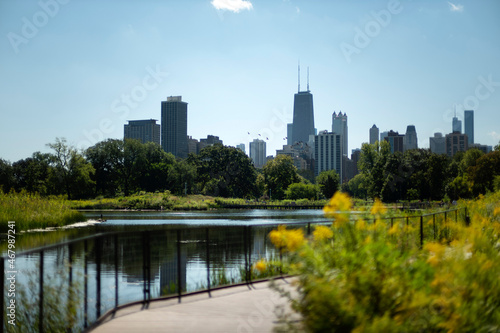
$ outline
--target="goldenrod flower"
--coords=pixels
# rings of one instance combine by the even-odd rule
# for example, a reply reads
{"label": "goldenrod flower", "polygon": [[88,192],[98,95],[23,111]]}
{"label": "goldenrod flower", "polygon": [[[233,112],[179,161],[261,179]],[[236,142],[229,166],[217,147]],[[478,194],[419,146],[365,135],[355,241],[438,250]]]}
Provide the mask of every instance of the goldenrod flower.
{"label": "goldenrod flower", "polygon": [[274,246],[279,249],[283,248],[286,244],[285,239],[286,227],[283,225],[279,225],[277,229],[278,230],[272,230],[269,234],[270,239]]}
{"label": "goldenrod flower", "polygon": [[372,207],[370,212],[374,215],[379,214],[385,214],[387,211],[387,209],[383,203],[377,198],[376,198],[374,203]]}
{"label": "goldenrod flower", "polygon": [[324,226],[317,226],[313,232],[313,234],[314,240],[319,241],[321,241],[329,239],[333,237],[333,231],[330,227]]}
{"label": "goldenrod flower", "polygon": [[500,215],[500,207],[496,207],[494,210],[493,214],[495,217]]}
{"label": "goldenrod flower", "polygon": [[276,230],[272,230],[269,235],[271,241],[278,249],[282,249],[286,248],[289,251],[296,251],[299,247],[303,245],[304,241],[303,229],[297,229],[287,230],[284,225],[280,225]]}
{"label": "goldenrod flower", "polygon": [[267,266],[265,261],[262,258],[261,260],[254,264],[254,268],[258,270],[261,274],[262,273],[266,270]]}
{"label": "goldenrod flower", "polygon": [[326,215],[335,214],[339,212],[348,212],[350,211],[352,207],[352,203],[349,196],[346,194],[342,192],[336,192],[325,207],[324,206],[323,210]]}

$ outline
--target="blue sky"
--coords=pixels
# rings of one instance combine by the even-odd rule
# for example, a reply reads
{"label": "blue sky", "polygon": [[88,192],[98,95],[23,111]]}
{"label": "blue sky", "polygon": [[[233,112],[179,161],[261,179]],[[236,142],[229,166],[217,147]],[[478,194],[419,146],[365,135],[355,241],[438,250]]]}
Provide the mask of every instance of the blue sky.
{"label": "blue sky", "polygon": [[36,151],[48,152],[46,144],[61,136],[77,147],[85,148],[103,138],[122,138],[125,120],[160,118],[160,104],[168,96],[181,95],[188,104],[188,134],[198,139],[210,134],[219,136],[227,145],[247,144],[259,135],[267,138],[267,154],[272,155],[286,143],[286,123],[291,121],[294,94],[297,90],[297,63],[300,59],[302,72],[301,87],[306,88],[306,67],[310,69],[310,89],[314,96],[315,124],[318,130],[331,129],[331,113],[340,111],[348,113],[349,151],[369,140],[369,128],[375,123],[382,131],[391,129],[404,133],[408,124],[416,125],[419,147],[427,148],[434,132],[449,133],[455,104],[461,119],[464,109],[475,109],[475,142],[495,146],[500,138],[500,1],[429,1],[195,0],[176,1],[160,0],[130,1],[66,0],[0,1],[0,157],[12,162],[29,156]]}

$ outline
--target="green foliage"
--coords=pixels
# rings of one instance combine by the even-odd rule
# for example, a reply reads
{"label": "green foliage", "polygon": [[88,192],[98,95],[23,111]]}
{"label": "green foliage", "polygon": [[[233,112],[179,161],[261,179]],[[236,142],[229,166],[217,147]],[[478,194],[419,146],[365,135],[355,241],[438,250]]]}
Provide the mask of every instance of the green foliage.
{"label": "green foliage", "polygon": [[338,174],[337,174],[335,170],[329,170],[327,171],[322,171],[316,178],[316,184],[318,184],[323,195],[327,198],[331,198],[334,194],[339,188],[340,182],[340,178]]}
{"label": "green foliage", "polygon": [[24,191],[19,193],[12,192],[5,194],[0,190],[0,232],[6,232],[8,221],[16,221],[16,231],[19,231],[38,228],[57,227],[85,220],[83,214],[70,208],[68,201],[62,198],[43,198],[36,194],[31,194]]}
{"label": "green foliage", "polygon": [[241,198],[248,197],[255,197],[259,195],[257,185],[257,173],[251,159],[243,152],[239,149],[220,145],[214,145],[203,148],[198,155],[192,155],[188,158],[188,162],[197,168],[197,176],[196,180],[198,189],[201,193],[207,195],[225,197],[237,197]]}
{"label": "green foliage", "polygon": [[293,160],[290,156],[282,155],[278,155],[274,159],[269,161],[264,165],[263,170],[264,179],[266,188],[266,192],[271,194],[271,199],[275,199],[282,200],[285,196],[285,191],[292,183],[298,183],[300,179],[297,173],[297,168],[293,165]]}
{"label": "green foliage", "polygon": [[276,247],[288,249],[285,263],[298,278],[297,294],[281,292],[292,302],[292,308],[301,315],[301,322],[284,319],[285,325],[298,331],[318,332],[476,332],[500,330],[500,296],[498,246],[500,239],[500,191],[466,204],[472,220],[469,226],[439,217],[437,241],[432,240],[433,219],[424,222],[425,232],[428,236],[422,250],[419,245],[418,230],[414,224],[396,221],[392,227],[380,219],[385,216],[386,210],[380,202],[375,202],[370,215],[349,216],[350,207],[340,195],[328,205],[335,219],[331,227],[318,226],[309,241],[298,241],[295,230],[280,228],[270,233],[271,240]]}
{"label": "green foliage", "polygon": [[320,193],[320,190],[318,186],[313,184],[295,183],[289,185],[289,186],[285,192],[286,199],[293,200],[305,199],[314,200],[318,198]]}

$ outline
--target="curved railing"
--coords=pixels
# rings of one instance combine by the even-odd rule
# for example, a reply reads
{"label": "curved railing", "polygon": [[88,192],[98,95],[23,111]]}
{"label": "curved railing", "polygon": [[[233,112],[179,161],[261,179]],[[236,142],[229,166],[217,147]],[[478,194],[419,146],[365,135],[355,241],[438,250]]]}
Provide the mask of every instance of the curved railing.
{"label": "curved railing", "polygon": [[[14,262],[7,253],[0,261],[0,272],[3,283],[1,309],[3,314],[0,326],[4,332],[14,328],[9,321],[11,299],[16,301],[16,324],[38,328],[40,332],[49,331],[52,325],[67,325],[66,329],[76,331],[89,330],[99,321],[127,305],[142,304],[145,308],[152,300],[176,297],[180,303],[183,296],[212,290],[238,284],[248,284],[257,277],[253,265],[262,258],[280,261],[280,254],[269,241],[268,234],[278,223],[247,226],[218,226],[149,230],[130,232],[107,232],[15,254]],[[386,217],[387,224],[404,223],[413,225],[420,238],[420,246],[426,239],[436,239],[445,227],[441,221],[450,220],[467,223],[467,212],[465,208],[450,210],[415,216]],[[292,222],[285,225],[302,228],[309,235],[314,224],[330,222],[326,220],[315,222]],[[14,299],[8,295],[14,285]],[[16,278],[13,285],[9,279],[12,274]]]}

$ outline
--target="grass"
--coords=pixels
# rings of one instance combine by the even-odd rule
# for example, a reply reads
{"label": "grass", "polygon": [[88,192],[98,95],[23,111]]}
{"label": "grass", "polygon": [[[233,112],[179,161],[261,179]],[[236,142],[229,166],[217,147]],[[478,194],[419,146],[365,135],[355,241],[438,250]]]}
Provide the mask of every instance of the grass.
{"label": "grass", "polygon": [[51,197],[47,198],[25,192],[15,193],[4,193],[0,191],[0,232],[3,233],[7,232],[8,226],[8,221],[15,221],[15,228],[16,232],[33,229],[53,227],[58,227],[85,220],[84,216],[82,213],[72,209],[69,202],[61,197]]}
{"label": "grass", "polygon": [[94,209],[98,210],[113,209],[160,210],[208,210],[212,208],[217,208],[214,197],[200,195],[178,196],[173,195],[167,191],[162,193],[149,193],[143,192],[125,197],[121,196],[114,198],[104,198],[100,197],[95,199],[87,200],[75,200],[71,201],[71,207],[75,209]]}

